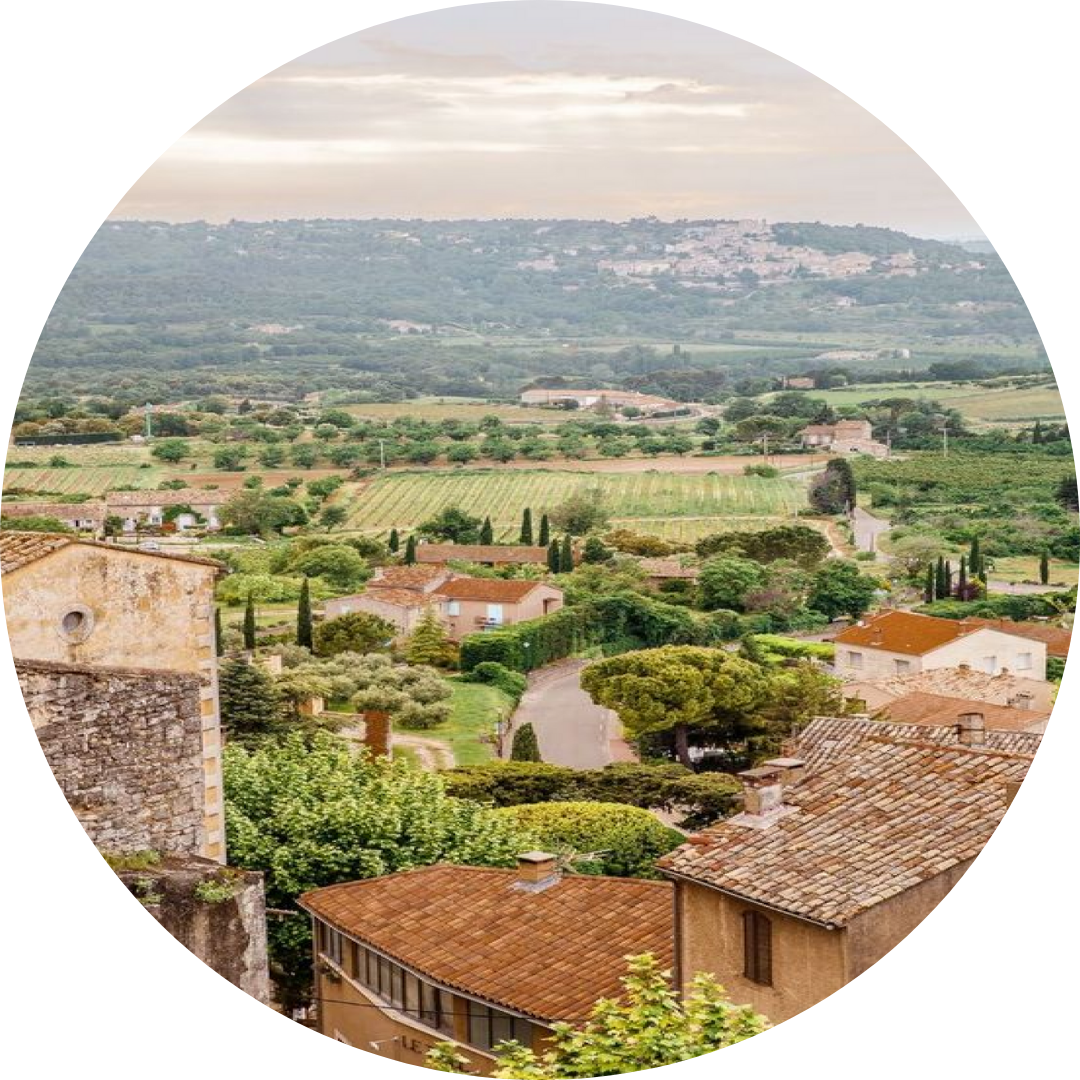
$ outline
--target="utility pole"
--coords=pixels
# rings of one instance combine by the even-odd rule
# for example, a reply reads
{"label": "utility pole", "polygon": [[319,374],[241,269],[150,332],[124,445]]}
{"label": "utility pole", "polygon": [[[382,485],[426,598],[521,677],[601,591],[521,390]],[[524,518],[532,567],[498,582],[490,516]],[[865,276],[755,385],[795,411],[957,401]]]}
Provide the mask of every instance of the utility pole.
{"label": "utility pole", "polygon": [[385,444],[385,440],[381,438],[379,439],[380,457],[380,466],[382,470],[386,470]]}
{"label": "utility pole", "polygon": [[941,430],[943,438],[943,457],[948,457],[948,424],[946,421]]}
{"label": "utility pole", "polygon": [[148,402],[144,407],[145,421],[145,438],[148,442],[152,436],[152,414],[153,408],[152,404]]}

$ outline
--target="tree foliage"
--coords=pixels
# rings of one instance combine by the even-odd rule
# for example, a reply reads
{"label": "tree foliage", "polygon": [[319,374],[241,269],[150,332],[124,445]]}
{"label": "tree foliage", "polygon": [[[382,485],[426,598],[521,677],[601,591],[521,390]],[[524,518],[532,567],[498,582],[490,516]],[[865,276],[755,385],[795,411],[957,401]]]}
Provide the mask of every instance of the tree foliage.
{"label": "tree foliage", "polygon": [[517,762],[543,762],[535,729],[531,723],[525,723],[518,727],[514,732],[511,749],[511,760]]}
{"label": "tree foliage", "polygon": [[387,649],[396,632],[395,627],[385,619],[367,612],[353,612],[322,622],[313,629],[314,652],[321,656],[332,656],[341,652],[362,653],[381,651]]}
{"label": "tree foliage", "polygon": [[258,663],[252,664],[240,659],[226,659],[220,665],[218,675],[221,722],[228,739],[249,742],[280,733],[284,730],[285,719],[280,695],[276,689],[273,677]]}

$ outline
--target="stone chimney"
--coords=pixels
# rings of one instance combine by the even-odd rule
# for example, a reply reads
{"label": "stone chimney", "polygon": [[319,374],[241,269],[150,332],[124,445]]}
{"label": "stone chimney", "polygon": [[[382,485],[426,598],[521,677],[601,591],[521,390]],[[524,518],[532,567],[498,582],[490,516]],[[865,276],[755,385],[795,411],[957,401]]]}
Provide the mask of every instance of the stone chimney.
{"label": "stone chimney", "polygon": [[1023,710],[1030,710],[1033,708],[1034,696],[1031,692],[1022,691],[1009,698],[1007,704],[1012,707]]}
{"label": "stone chimney", "polygon": [[986,733],[983,713],[968,712],[959,715],[955,729],[959,744],[967,746],[976,746],[985,744]]}
{"label": "stone chimney", "polygon": [[[772,763],[737,774],[743,783],[743,812],[729,819],[729,823],[755,829],[769,828],[776,820],[794,811],[794,807],[786,806],[783,799],[786,769]],[[786,761],[795,759],[777,759]]]}
{"label": "stone chimney", "polygon": [[779,757],[764,762],[763,767],[781,770],[781,786],[785,791],[805,776],[805,761],[795,757]]}
{"label": "stone chimney", "polygon": [[533,851],[517,855],[517,878],[513,886],[516,890],[536,893],[543,891],[557,884],[561,878],[556,855],[539,851]]}

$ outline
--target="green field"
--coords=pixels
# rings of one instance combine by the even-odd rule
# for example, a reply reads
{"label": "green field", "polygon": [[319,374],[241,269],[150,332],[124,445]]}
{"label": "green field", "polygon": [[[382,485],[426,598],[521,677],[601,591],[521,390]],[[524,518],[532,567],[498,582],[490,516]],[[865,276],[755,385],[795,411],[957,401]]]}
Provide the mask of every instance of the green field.
{"label": "green field", "polygon": [[18,491],[36,494],[78,495],[96,496],[117,488],[128,487],[144,490],[156,488],[161,479],[161,471],[155,467],[145,468],[136,465],[115,465],[111,466],[77,466],[62,468],[7,469],[4,474],[3,491],[7,493]]}
{"label": "green field", "polygon": [[453,504],[478,517],[490,516],[499,539],[515,539],[524,507],[532,508],[535,517],[561,503],[573,490],[600,489],[614,519],[634,519],[636,528],[646,520],[663,523],[672,518],[709,519],[708,531],[715,531],[716,520],[730,516],[740,519],[789,517],[806,504],[804,486],[790,480],[715,474],[672,474],[656,472],[609,474],[517,469],[404,472],[388,474],[357,490],[350,502],[351,514],[345,528],[368,532],[382,532],[394,527],[409,529]]}
{"label": "green field", "polygon": [[420,398],[411,401],[341,406],[354,417],[378,420],[391,420],[398,417],[407,417],[434,422],[451,419],[478,421],[487,416],[495,416],[508,423],[537,422],[551,424],[564,423],[569,417],[565,410],[531,408],[510,404],[492,404],[477,400],[445,398]]}

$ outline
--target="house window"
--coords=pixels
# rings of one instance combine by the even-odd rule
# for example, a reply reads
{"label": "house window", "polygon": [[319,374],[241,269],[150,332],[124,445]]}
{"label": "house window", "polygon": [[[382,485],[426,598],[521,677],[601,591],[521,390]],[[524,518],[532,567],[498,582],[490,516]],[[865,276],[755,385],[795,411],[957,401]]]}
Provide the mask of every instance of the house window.
{"label": "house window", "polygon": [[320,926],[320,949],[324,956],[337,965],[341,967],[343,955],[343,938],[340,933],[322,922]]}
{"label": "house window", "polygon": [[755,983],[768,986],[772,986],[772,963],[771,920],[759,911],[749,910],[743,913],[744,935],[744,976]]}
{"label": "house window", "polygon": [[60,617],[57,629],[59,636],[70,644],[78,644],[85,641],[94,628],[94,616],[89,608],[80,604],[72,604]]}
{"label": "house window", "polygon": [[486,608],[486,618],[488,622],[497,625],[503,624],[504,612],[502,604],[488,604]]}
{"label": "house window", "polygon": [[982,659],[982,670],[987,673],[992,674],[997,672],[997,656],[987,656]]}
{"label": "house window", "polygon": [[481,1050],[492,1050],[502,1042],[516,1041],[527,1047],[531,1047],[533,1035],[531,1023],[523,1018],[513,1016],[500,1010],[470,1002],[469,1007],[468,1042]]}
{"label": "house window", "polygon": [[1028,652],[1017,654],[1016,664],[1017,670],[1031,670],[1033,665],[1032,662],[1032,654]]}
{"label": "house window", "polygon": [[863,654],[860,652],[850,651],[847,653],[849,666],[854,669],[861,669],[863,665]]}
{"label": "house window", "polygon": [[456,600],[452,600],[447,603],[447,614],[450,616],[456,616],[460,615],[460,602]]}
{"label": "house window", "polygon": [[900,659],[896,659],[894,662],[895,670],[896,674],[900,674],[909,673],[911,666],[910,661]]}

